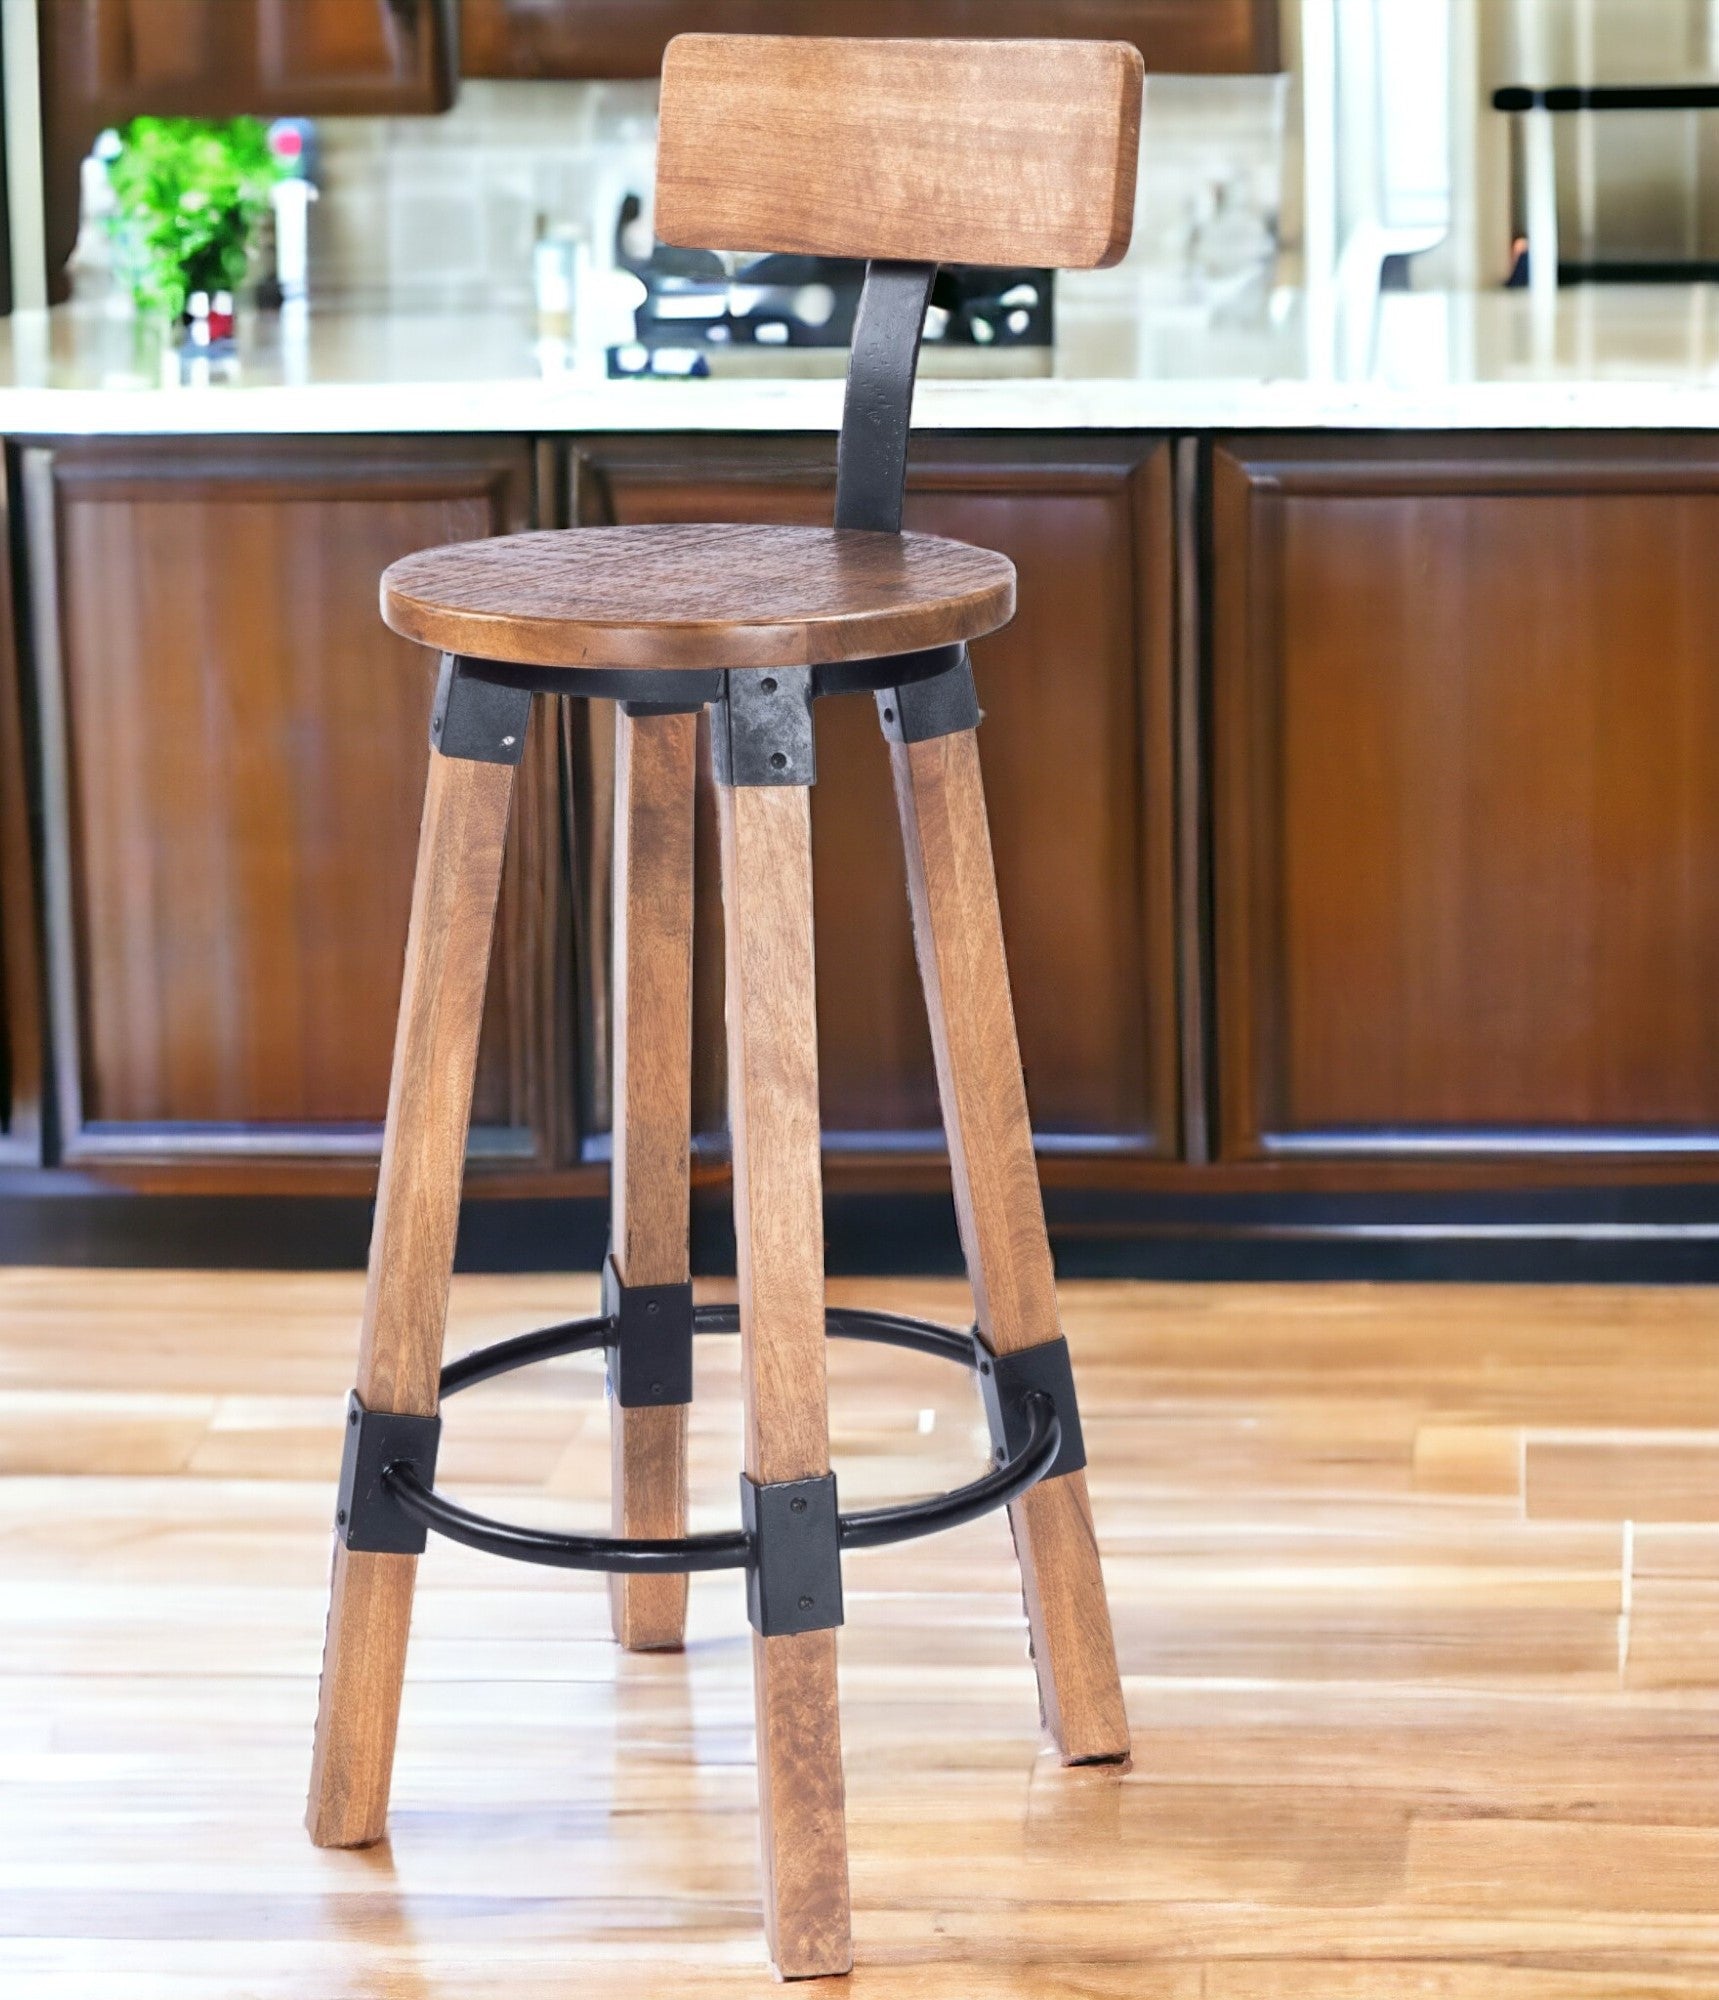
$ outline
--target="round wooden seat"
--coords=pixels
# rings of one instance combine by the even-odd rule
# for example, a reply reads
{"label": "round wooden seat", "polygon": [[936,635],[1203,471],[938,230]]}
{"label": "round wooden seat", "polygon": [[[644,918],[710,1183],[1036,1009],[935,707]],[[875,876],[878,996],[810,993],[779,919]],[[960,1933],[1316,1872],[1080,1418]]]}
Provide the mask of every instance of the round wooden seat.
{"label": "round wooden seat", "polygon": [[666,524],[537,532],[430,549],[396,561],[381,578],[382,616],[392,630],[429,647],[463,656],[545,667],[694,669],[808,666],[926,650],[983,636],[1009,622],[1015,607],[1015,567],[1001,554],[939,537],[767,525]]}

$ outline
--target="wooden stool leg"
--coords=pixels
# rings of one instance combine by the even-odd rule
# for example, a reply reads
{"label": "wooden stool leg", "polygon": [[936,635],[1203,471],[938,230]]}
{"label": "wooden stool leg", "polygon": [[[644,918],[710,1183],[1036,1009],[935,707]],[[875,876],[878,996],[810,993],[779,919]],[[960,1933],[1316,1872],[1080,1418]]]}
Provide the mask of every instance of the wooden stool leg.
{"label": "wooden stool leg", "polygon": [[[613,1080],[612,1255],[616,1276],[625,1285],[677,1285],[688,1279],[693,913],[693,830],[697,715],[632,716],[618,706],[616,745],[616,842],[613,968]],[[628,1408],[611,1399],[613,1529],[624,1537],[675,1538],[686,1533],[686,1403]],[[611,1608],[615,1638],[628,1649],[676,1648],[683,1643],[688,1581],[685,1575],[611,1577]]]}
{"label": "wooden stool leg", "polygon": [[[355,1385],[366,1407],[419,1415],[435,1414],[473,1080],[514,772],[512,765],[451,759],[432,751],[421,831]],[[318,1846],[361,1846],[384,1833],[416,1564],[415,1556],[351,1551],[337,1543],[308,1810],[308,1828]]]}
{"label": "wooden stool leg", "polygon": [[[994,1353],[1007,1353],[1059,1338],[1061,1329],[1013,1014],[975,731],[967,729],[927,741],[889,746],[906,851],[917,948],[928,1005],[962,1240],[982,1336]],[[1012,1509],[1044,1716],[1066,1763],[1119,1760],[1129,1755],[1129,1738],[1084,1472],[1077,1471],[1033,1487]]]}
{"label": "wooden stool leg", "polygon": [[[746,1413],[746,1471],[758,1483],[821,1477],[828,1472],[820,1142],[813,959],[809,800],[804,787],[719,787],[725,930],[727,1042]],[[834,1630],[753,1638],[766,1928],[774,1962],[784,1978],[842,1973],[852,1962]]]}

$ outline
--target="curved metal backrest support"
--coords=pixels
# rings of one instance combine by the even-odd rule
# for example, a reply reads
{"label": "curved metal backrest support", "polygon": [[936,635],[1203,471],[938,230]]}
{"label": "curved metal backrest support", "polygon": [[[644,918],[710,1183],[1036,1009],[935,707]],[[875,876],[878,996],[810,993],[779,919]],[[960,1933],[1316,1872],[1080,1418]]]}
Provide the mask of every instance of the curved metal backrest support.
{"label": "curved metal backrest support", "polygon": [[912,402],[925,317],[937,268],[930,264],[874,261],[868,265],[855,323],[838,454],[835,527],[898,533],[902,525]]}

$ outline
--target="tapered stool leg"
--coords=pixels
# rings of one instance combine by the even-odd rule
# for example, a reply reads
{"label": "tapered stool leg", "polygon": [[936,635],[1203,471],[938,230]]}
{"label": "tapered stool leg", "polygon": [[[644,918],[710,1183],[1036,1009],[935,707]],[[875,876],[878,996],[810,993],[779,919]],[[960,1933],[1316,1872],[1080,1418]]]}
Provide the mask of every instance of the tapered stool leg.
{"label": "tapered stool leg", "polygon": [[[928,1006],[962,1242],[974,1292],[980,1334],[993,1353],[1006,1354],[1060,1338],[1061,1329],[1010,993],[975,730],[965,728],[919,742],[891,742],[890,751],[907,859],[917,949]],[[1129,1754],[1129,1737],[1084,1471],[1074,1471],[1034,1486],[1011,1510],[1045,1720],[1066,1763],[1120,1760]]]}
{"label": "tapered stool leg", "polygon": [[[615,1278],[626,1287],[675,1287],[688,1283],[693,908],[693,826],[697,715],[633,715],[617,706],[615,914],[613,961],[613,1083],[612,1258]],[[619,1383],[611,1382],[612,1526],[622,1537],[675,1538],[686,1532],[686,1402],[622,1402]],[[628,1649],[675,1648],[683,1642],[688,1583],[686,1575],[611,1577],[614,1636]]]}
{"label": "tapered stool leg", "polygon": [[[435,1414],[472,1088],[514,772],[512,764],[454,759],[432,751],[421,831],[355,1385],[366,1408],[415,1415]],[[416,1564],[415,1556],[355,1551],[337,1543],[308,1810],[308,1827],[318,1846],[359,1846],[381,1838],[385,1825]]]}
{"label": "tapered stool leg", "polygon": [[[745,1397],[746,1471],[759,1484],[819,1478],[828,1472],[819,1104],[814,1000],[809,801],[803,786],[724,786],[719,789],[722,877],[726,928],[727,1037]],[[852,1961],[834,1629],[753,1638],[766,1928],[774,1963],[785,1978],[842,1973]]]}

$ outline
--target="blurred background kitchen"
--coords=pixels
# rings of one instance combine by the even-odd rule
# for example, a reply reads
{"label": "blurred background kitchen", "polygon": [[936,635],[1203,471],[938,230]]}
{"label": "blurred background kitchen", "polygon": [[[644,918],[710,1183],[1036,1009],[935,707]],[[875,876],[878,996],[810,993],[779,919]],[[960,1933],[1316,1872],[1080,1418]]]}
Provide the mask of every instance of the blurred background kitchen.
{"label": "blurred background kitchen", "polygon": [[[663,252],[650,225],[656,75],[667,38],[688,27],[1128,36],[1149,70],[1133,249],[1117,271],[941,273],[929,320],[909,520],[1008,552],[1021,571],[1021,617],[980,649],[998,863],[1038,1135],[1063,1255],[1138,1271],[1163,1257],[1327,1255],[1345,1269],[1432,1253],[1463,1263],[1576,1240],[1585,1256],[1708,1257],[1719,1242],[1719,1047],[1706,1026],[1719,963],[1719,808],[1710,785],[1711,511],[1719,494],[1719,0],[355,0],[2,0],[9,312],[0,322],[9,620],[0,629],[0,1243],[18,1255],[168,1256],[180,1216],[185,1258],[362,1258],[421,792],[423,664],[375,618],[379,570],[412,547],[511,530],[625,520],[828,520],[840,381],[860,273],[820,260]],[[471,1240],[502,1260],[600,1261],[608,1174],[609,731],[573,703],[534,732],[471,1149]],[[955,1248],[931,1060],[873,731],[834,704],[817,799],[823,1088],[836,1261],[954,1266]],[[699,946],[697,1127],[703,1250],[719,1268],[727,1241],[718,897],[706,870]]]}
{"label": "blurred background kitchen", "polygon": [[[1230,358],[1353,373],[1372,363],[1377,291],[1492,287],[1531,276],[1528,240],[1538,222],[1541,283],[1709,276],[1719,249],[1713,170],[1719,118],[1704,96],[1719,68],[1716,0],[1132,0],[1073,7],[1051,0],[921,7],[852,0],[806,25],[841,32],[1093,33],[1133,36],[1147,54],[1149,82],[1137,233],[1124,278],[1064,281],[1070,306],[1128,287],[1147,356],[1076,355],[1070,367],[1132,373],[1142,357],[1172,373],[1223,372],[1225,329],[1253,337]],[[22,0],[5,0],[11,290],[20,307],[65,299],[124,310],[126,286],[107,169],[132,116],[272,117],[288,180],[248,259],[266,303],[282,249],[286,290],[325,311],[482,312],[535,330],[547,367],[630,348],[640,294],[616,270],[671,288],[676,274],[649,266],[655,73],[666,37],[686,26],[791,27],[805,8],[561,0]],[[678,344],[648,309],[655,371],[693,368],[696,349],[841,344],[846,321],[814,280],[717,329],[688,315]],[[1044,348],[1049,316],[983,311],[976,340],[994,348]],[[1502,111],[1499,94],[1543,86],[1597,86],[1591,109]],[[1637,102],[1606,102],[1616,85],[1634,86]],[[992,352],[992,369],[1031,366]],[[817,363],[777,354],[777,369]]]}

